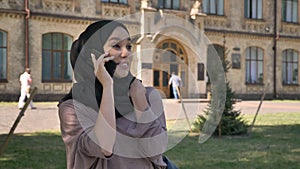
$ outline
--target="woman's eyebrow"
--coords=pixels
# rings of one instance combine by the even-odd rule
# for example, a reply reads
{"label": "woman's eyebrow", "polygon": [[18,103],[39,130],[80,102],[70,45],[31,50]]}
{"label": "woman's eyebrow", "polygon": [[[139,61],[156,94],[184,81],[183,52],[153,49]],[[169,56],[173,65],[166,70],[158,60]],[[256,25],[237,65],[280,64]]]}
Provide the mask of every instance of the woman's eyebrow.
{"label": "woman's eyebrow", "polygon": [[119,42],[123,40],[131,41],[131,38],[129,37],[126,39],[122,39],[118,37],[114,37],[108,40],[111,42],[111,41],[115,42],[115,41]]}
{"label": "woman's eyebrow", "polygon": [[110,41],[121,41],[121,39],[117,37],[112,37],[112,38],[108,40]]}

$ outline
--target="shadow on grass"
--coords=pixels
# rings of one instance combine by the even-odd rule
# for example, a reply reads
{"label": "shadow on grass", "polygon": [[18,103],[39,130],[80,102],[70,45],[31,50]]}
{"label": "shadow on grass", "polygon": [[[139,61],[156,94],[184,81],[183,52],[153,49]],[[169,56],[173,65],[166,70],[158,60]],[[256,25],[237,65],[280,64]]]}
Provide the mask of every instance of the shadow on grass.
{"label": "shadow on grass", "polygon": [[[198,144],[198,135],[188,135],[178,144],[173,148],[167,152],[165,154],[182,169],[196,169],[200,168],[209,169],[258,169],[262,168],[283,169],[297,169],[300,165],[300,124],[295,125],[263,126],[256,126],[251,134],[252,135],[231,137],[226,136],[222,137],[212,137],[202,144]],[[66,169],[65,148],[60,136],[60,132],[39,132],[27,134],[17,134],[12,137],[0,160],[0,169],[23,169],[27,168],[34,169]],[[0,144],[4,142],[5,135],[0,135]]]}
{"label": "shadow on grass", "polygon": [[182,169],[195,169],[202,168],[209,169],[207,168],[216,169],[249,169],[263,168],[282,169],[282,168],[289,169],[295,169],[300,167],[300,125],[280,125],[278,126],[256,126],[250,135],[242,136],[226,136],[220,137],[214,136],[202,144],[198,144],[198,136],[188,136],[179,144],[174,148],[168,151],[166,155],[171,159]]}
{"label": "shadow on grass", "polygon": [[[9,142],[0,159],[0,169],[23,169],[27,168],[34,169],[65,169],[66,167],[65,148],[59,132],[39,132],[35,133],[16,134],[11,137]],[[0,144],[2,144],[7,135],[0,135]]]}

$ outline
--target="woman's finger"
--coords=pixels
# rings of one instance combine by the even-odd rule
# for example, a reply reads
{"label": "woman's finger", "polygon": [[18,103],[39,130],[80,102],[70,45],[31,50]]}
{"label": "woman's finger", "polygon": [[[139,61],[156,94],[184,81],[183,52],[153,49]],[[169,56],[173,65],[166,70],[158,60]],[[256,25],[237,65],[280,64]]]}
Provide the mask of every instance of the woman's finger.
{"label": "woman's finger", "polygon": [[107,57],[109,53],[105,53],[101,55],[100,55],[98,59],[96,59],[96,57],[94,53],[91,53],[91,55],[92,61],[95,69],[96,71],[98,67],[98,63],[100,63],[103,59]]}
{"label": "woman's finger", "polygon": [[[97,63],[94,61],[98,60],[96,61],[101,60],[109,55],[109,53],[107,52],[103,54],[101,54],[98,52],[91,52],[92,59],[93,59],[93,63]],[[97,58],[99,59],[96,59],[96,55],[101,55]],[[92,58],[94,57],[94,59]]]}
{"label": "woman's finger", "polygon": [[109,56],[111,57],[106,57],[102,60],[105,62],[107,62],[114,59],[116,57],[113,56]]}
{"label": "woman's finger", "polygon": [[94,67],[94,70],[97,70],[98,66],[97,61],[94,54],[92,53],[91,52],[91,56]]}
{"label": "woman's finger", "polygon": [[104,54],[95,49],[91,49],[91,54],[95,54],[93,55],[98,56],[98,59],[95,60],[97,60],[102,59],[109,54],[109,52],[105,52]]}
{"label": "woman's finger", "polygon": [[100,56],[97,60],[102,60],[108,56],[110,54],[107,52],[101,55]]}

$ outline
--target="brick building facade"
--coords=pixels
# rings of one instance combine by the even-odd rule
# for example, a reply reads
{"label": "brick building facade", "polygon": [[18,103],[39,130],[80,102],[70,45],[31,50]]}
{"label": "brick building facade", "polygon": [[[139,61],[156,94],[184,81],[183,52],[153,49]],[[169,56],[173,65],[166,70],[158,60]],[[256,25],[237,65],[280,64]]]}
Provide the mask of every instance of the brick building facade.
{"label": "brick building facade", "polygon": [[161,91],[165,97],[171,97],[170,86],[166,85],[170,74],[174,71],[183,79],[184,85],[181,91],[184,97],[192,98],[199,97],[205,97],[212,83],[206,70],[216,52],[222,58],[225,53],[232,66],[226,76],[237,96],[243,99],[258,99],[266,87],[266,97],[271,98],[300,99],[299,63],[300,29],[299,23],[300,13],[300,3],[296,0],[243,0],[204,0],[200,1],[170,0],[90,0],[83,1],[74,0],[0,0],[0,100],[18,100],[20,84],[17,77],[28,67],[32,68],[33,85],[39,88],[35,100],[56,100],[69,91],[72,85],[72,72],[68,58],[71,44],[90,23],[102,19],[121,19],[128,28],[133,38],[133,51],[136,60],[132,71],[147,85],[154,86]]}

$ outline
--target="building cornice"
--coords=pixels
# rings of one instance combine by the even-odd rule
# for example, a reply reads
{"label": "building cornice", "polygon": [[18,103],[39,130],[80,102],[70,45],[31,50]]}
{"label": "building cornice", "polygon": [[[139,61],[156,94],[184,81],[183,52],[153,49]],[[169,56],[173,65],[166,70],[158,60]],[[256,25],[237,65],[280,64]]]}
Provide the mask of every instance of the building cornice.
{"label": "building cornice", "polygon": [[[266,33],[250,32],[234,31],[228,30],[224,30],[216,29],[204,28],[205,34],[216,35],[220,35],[220,34],[224,35],[225,34],[229,36],[236,36],[249,37],[256,38],[260,37],[269,38],[273,38],[274,35],[271,33]],[[282,40],[280,39],[287,40],[291,40],[291,39],[295,40],[300,41],[300,36],[283,35],[279,35],[278,40]]]}
{"label": "building cornice", "polygon": [[270,33],[266,33],[250,32],[235,31],[220,29],[215,29],[205,28],[204,30],[205,34],[215,35],[219,35],[218,36],[226,34],[226,36],[233,36],[246,37],[255,39],[260,37],[261,38],[272,38],[273,36],[274,35]]}
{"label": "building cornice", "polygon": [[[55,14],[49,13],[35,12],[31,12],[31,15],[33,19],[46,20],[46,21],[63,22],[80,23],[88,24],[91,22],[100,20],[104,20],[107,18],[99,17],[91,17],[77,16],[71,15]],[[122,20],[122,23],[127,24],[141,24],[138,22],[130,21],[126,21]]]}
{"label": "building cornice", "polygon": [[25,11],[21,10],[3,9],[0,9],[0,16],[2,16],[12,18],[23,18],[27,13]]}

